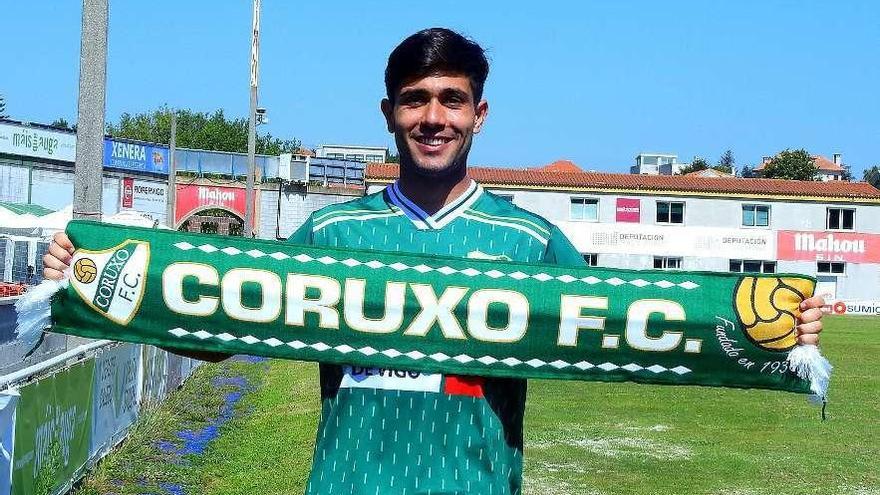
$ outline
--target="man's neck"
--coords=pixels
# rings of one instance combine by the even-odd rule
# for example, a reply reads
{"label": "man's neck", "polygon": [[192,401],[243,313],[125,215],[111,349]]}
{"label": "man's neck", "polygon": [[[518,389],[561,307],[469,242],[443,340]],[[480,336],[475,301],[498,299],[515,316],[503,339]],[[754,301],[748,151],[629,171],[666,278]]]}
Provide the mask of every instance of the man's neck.
{"label": "man's neck", "polygon": [[432,215],[462,195],[469,187],[471,180],[466,173],[466,168],[463,167],[460,173],[445,177],[430,177],[412,173],[408,173],[402,168],[398,185],[405,196],[428,214]]}

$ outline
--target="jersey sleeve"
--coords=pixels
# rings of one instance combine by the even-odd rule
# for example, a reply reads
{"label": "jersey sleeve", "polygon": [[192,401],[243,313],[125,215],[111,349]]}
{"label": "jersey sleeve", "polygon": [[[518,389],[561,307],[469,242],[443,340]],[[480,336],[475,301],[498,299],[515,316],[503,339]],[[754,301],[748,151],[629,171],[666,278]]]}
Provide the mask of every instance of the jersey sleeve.
{"label": "jersey sleeve", "polygon": [[585,266],[585,262],[581,253],[575,248],[567,237],[558,227],[554,226],[551,230],[546,249],[543,261],[549,264],[554,264],[568,266]]}
{"label": "jersey sleeve", "polygon": [[310,245],[314,244],[313,227],[313,220],[311,214],[304,223],[293,233],[288,237],[287,241],[295,244]]}

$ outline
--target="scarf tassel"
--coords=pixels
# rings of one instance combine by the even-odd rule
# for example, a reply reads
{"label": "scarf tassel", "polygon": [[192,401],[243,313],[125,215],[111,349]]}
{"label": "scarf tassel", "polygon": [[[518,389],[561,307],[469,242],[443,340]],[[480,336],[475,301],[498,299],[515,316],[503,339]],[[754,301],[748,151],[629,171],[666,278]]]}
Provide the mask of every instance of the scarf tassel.
{"label": "scarf tassel", "polygon": [[61,280],[45,280],[25,293],[15,304],[17,316],[16,327],[17,339],[25,343],[29,349],[27,356],[31,354],[39,344],[43,336],[43,331],[52,326],[51,305],[53,296],[60,291],[66,289],[69,283],[67,276]]}
{"label": "scarf tassel", "polygon": [[810,383],[810,389],[818,400],[825,402],[826,396],[831,374],[833,368],[829,361],[821,355],[816,345],[799,345],[790,351],[787,359],[791,370],[800,378]]}

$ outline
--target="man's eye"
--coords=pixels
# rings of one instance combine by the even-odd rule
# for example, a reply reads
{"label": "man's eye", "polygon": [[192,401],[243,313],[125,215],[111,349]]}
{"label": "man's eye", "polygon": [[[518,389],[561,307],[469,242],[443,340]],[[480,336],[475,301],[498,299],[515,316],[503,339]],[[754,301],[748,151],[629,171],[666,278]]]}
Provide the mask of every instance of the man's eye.
{"label": "man's eye", "polygon": [[415,95],[410,96],[405,96],[400,99],[400,104],[406,106],[411,106],[409,107],[422,105],[426,102],[425,98]]}
{"label": "man's eye", "polygon": [[461,95],[453,93],[444,96],[443,100],[443,104],[450,107],[459,107],[466,103],[467,103],[467,99]]}

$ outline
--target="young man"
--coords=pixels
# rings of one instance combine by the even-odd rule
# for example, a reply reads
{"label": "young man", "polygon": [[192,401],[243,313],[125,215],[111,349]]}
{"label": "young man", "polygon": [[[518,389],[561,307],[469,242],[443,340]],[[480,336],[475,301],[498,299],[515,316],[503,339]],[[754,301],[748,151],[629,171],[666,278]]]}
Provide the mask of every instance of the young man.
{"label": "young man", "polygon": [[[481,97],[489,66],[481,46],[448,29],[427,29],[408,37],[390,55],[385,77],[387,97],[380,105],[390,132],[394,133],[400,159],[400,179],[383,191],[345,204],[332,205],[313,214],[290,238],[292,242],[367,249],[576,265],[583,263],[581,256],[553,224],[485,191],[466,176],[467,158],[473,138],[485,122],[489,106]],[[320,366],[322,407],[311,473],[306,490],[308,494],[516,494],[521,493],[524,409],[527,383],[523,380],[468,377],[342,366]],[[798,330],[800,343],[818,343],[822,298],[806,300]],[[60,278],[74,248],[63,234],[56,237],[45,260],[47,277]]]}

